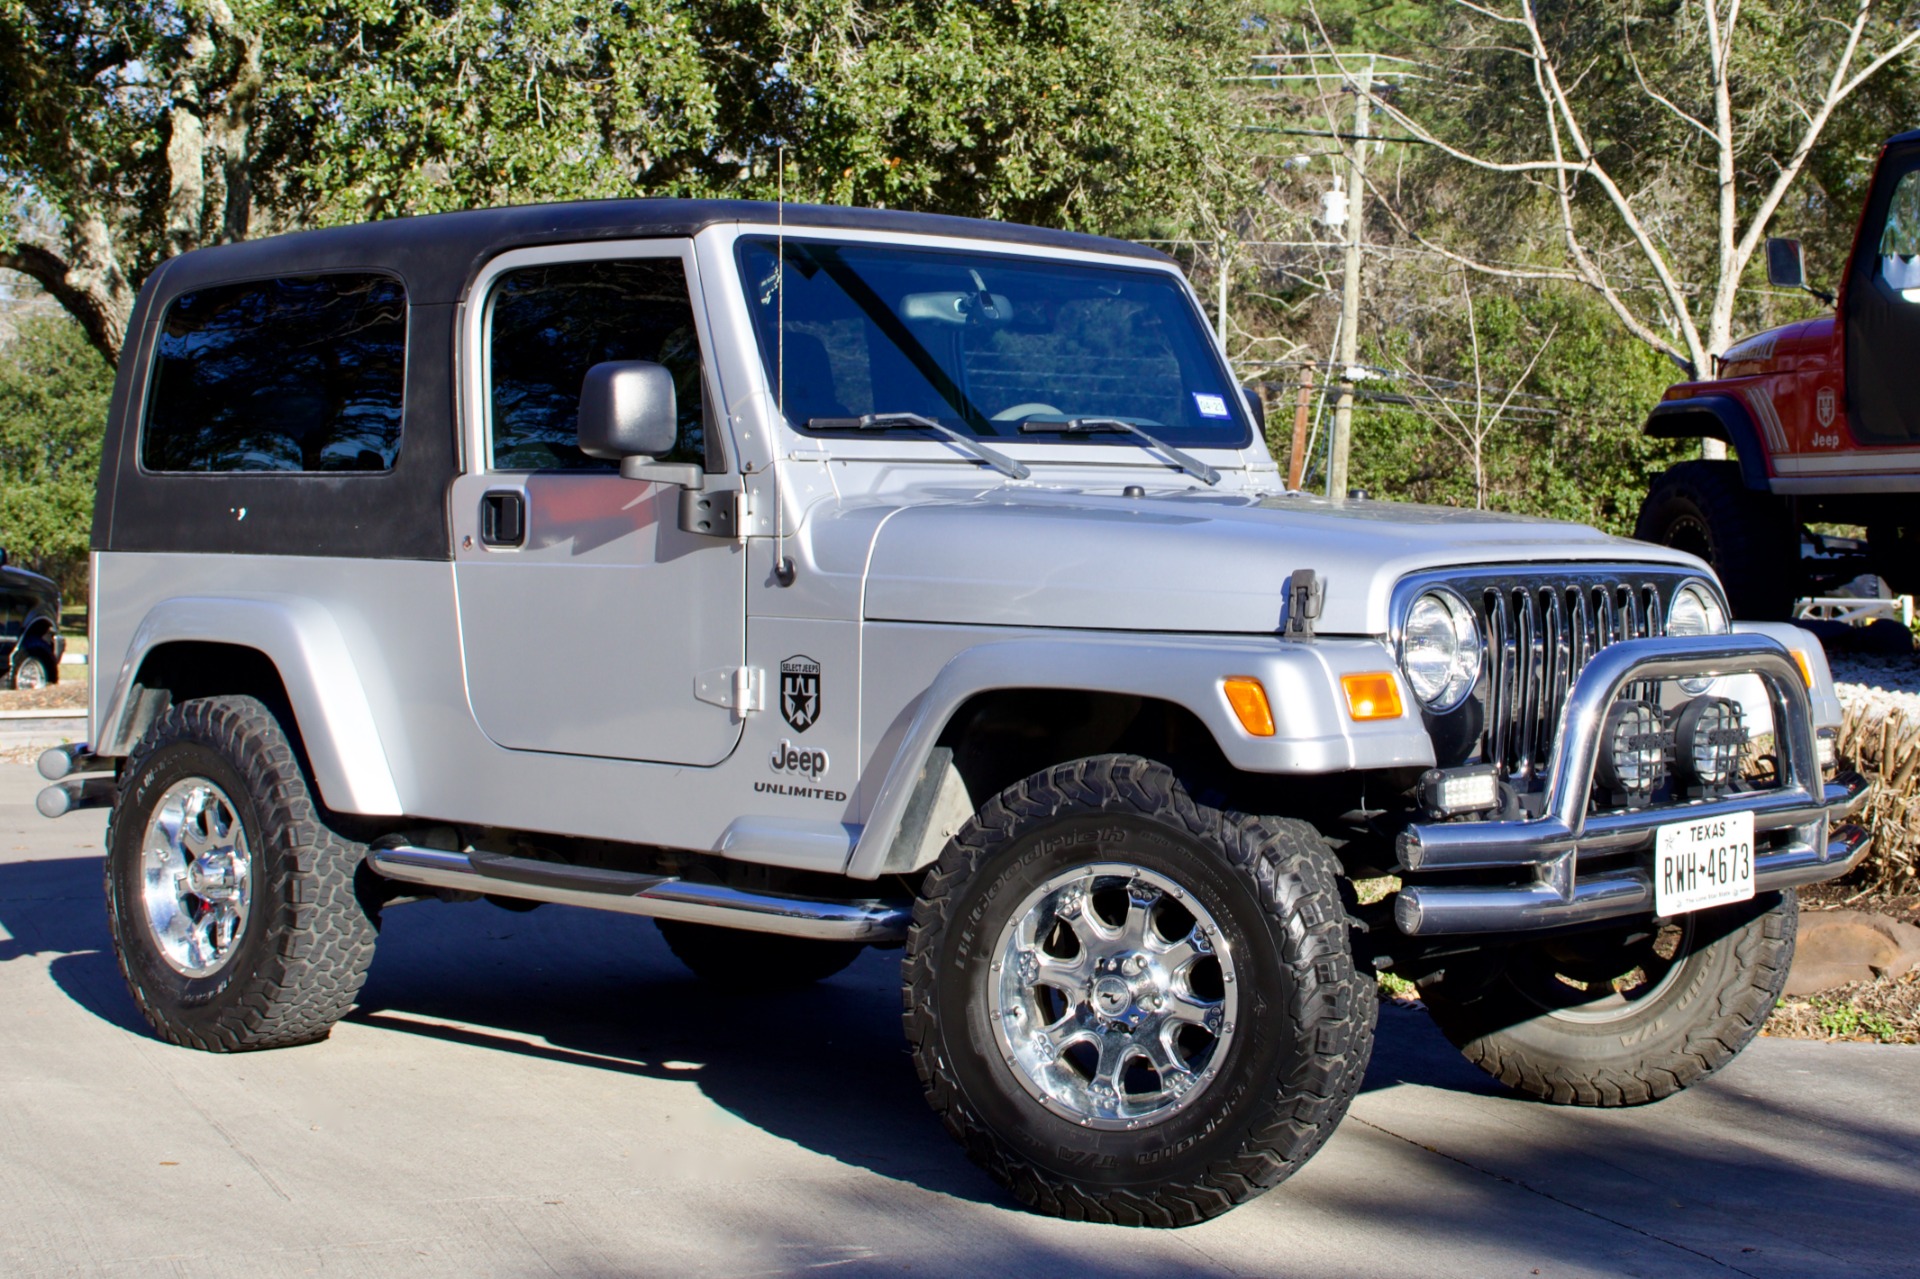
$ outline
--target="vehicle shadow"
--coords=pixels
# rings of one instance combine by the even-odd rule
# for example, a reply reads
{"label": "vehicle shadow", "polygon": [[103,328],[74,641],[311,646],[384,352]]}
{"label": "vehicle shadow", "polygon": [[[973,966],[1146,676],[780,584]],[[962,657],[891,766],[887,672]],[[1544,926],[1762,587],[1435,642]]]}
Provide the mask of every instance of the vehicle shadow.
{"label": "vehicle shadow", "polygon": [[[1013,1208],[1012,1199],[966,1160],[925,1104],[900,1032],[897,952],[870,952],[842,975],[797,992],[717,992],[686,974],[647,921],[560,907],[517,913],[486,904],[451,906],[431,901],[389,910],[376,962],[351,1021],[380,1030],[606,1071],[694,1084],[711,1102],[761,1130],[853,1167],[963,1201]],[[1802,1150],[1781,1159],[1646,1123],[1647,1111],[1577,1111],[1514,1100],[1459,1056],[1419,1010],[1388,1004],[1364,1089],[1374,1093],[1404,1085],[1458,1095],[1465,1111],[1444,1155],[1412,1134],[1413,1109],[1350,1119],[1351,1140],[1448,1162],[1444,1175],[1457,1193],[1484,1204],[1488,1240],[1519,1230],[1532,1248],[1571,1259],[1600,1238],[1611,1239],[1629,1268],[1678,1208],[1678,1186],[1709,1185],[1749,1221],[1782,1221],[1782,1202],[1806,1204],[1791,1228],[1847,1257],[1855,1245],[1827,1238],[1832,1204],[1870,1205],[1883,1233],[1909,1238],[1920,1220],[1910,1201],[1913,1133],[1884,1131],[1816,1093],[1747,1095],[1733,1076],[1710,1094],[1722,1122],[1753,1131],[1788,1121],[1823,1128],[1826,1148],[1847,1150],[1846,1168],[1811,1163]],[[0,963],[42,955],[62,992],[92,1015],[135,1034],[150,1033],[125,991],[111,953],[100,896],[99,857],[0,864]],[[1341,1211],[1393,1219],[1403,1235],[1473,1229],[1443,1204],[1413,1204],[1389,1185],[1340,1190]],[[1552,1218],[1527,1227],[1512,1215],[1527,1203]],[[1571,1211],[1595,1218],[1563,1238]],[[1703,1093],[1668,1104],[1706,1105]],[[1603,1215],[1573,1205],[1603,1202]]]}
{"label": "vehicle shadow", "polygon": [[[420,903],[390,908],[385,917],[378,955],[351,1020],[379,1029],[605,1070],[697,1083],[710,1100],[757,1127],[844,1162],[957,1197],[1002,1204],[1012,1200],[964,1158],[925,1103],[901,1032],[898,951],[869,951],[844,974],[799,991],[719,991],[686,973],[649,921],[556,906],[520,913],[485,904]],[[100,890],[100,857],[0,864],[0,962],[30,954],[50,955],[50,975],[67,996],[92,1015],[132,1033],[151,1033],[125,988],[111,949]],[[1418,1014],[1393,1016],[1391,1010],[1364,1087],[1372,1090],[1409,1081],[1459,1091],[1494,1091],[1498,1087],[1459,1057]]]}

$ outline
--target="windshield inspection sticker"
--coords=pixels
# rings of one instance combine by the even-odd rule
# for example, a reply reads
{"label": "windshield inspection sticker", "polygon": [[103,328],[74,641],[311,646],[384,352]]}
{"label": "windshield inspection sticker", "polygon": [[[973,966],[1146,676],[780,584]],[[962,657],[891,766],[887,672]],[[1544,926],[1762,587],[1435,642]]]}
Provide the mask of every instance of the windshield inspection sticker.
{"label": "windshield inspection sticker", "polygon": [[1193,396],[1198,411],[1202,417],[1227,419],[1230,415],[1225,399],[1221,395],[1195,392]]}

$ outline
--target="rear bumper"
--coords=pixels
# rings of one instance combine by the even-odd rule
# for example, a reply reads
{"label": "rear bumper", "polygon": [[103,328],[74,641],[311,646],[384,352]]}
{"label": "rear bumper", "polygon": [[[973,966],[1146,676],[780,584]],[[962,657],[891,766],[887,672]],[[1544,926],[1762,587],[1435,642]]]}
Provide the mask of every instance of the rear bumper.
{"label": "rear bumper", "polygon": [[[1651,849],[1659,826],[1744,811],[1753,813],[1756,842],[1755,889],[1764,892],[1834,878],[1854,868],[1869,850],[1867,833],[1848,820],[1865,798],[1867,783],[1855,773],[1823,783],[1807,689],[1787,649],[1763,635],[1640,639],[1616,644],[1596,655],[1571,692],[1555,742],[1543,815],[1525,820],[1415,824],[1400,836],[1400,870],[1408,882],[1395,901],[1395,921],[1403,935],[1424,936],[1542,930],[1652,913],[1655,901]],[[1590,814],[1588,810],[1605,714],[1628,685],[1677,676],[1759,675],[1771,703],[1781,784],[1772,789],[1635,810]]]}

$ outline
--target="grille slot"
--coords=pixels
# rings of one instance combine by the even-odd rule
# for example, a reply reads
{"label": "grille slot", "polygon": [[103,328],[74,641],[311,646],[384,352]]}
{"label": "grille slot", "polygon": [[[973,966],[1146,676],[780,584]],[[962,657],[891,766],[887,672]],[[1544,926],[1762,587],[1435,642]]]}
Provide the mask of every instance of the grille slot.
{"label": "grille slot", "polygon": [[[1535,580],[1488,582],[1466,596],[1479,613],[1487,641],[1488,660],[1483,692],[1486,715],[1481,757],[1524,788],[1545,768],[1561,715],[1574,681],[1598,650],[1623,640],[1665,635],[1664,601],[1669,584],[1655,581],[1614,579],[1546,582]],[[1650,689],[1630,688],[1626,697],[1649,696]]]}

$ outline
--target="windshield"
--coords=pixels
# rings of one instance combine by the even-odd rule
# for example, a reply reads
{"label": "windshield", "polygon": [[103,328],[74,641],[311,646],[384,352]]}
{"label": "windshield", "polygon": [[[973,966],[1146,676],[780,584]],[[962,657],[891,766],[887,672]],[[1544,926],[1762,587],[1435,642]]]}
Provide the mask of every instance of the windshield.
{"label": "windshield", "polygon": [[1114,433],[1045,431],[1047,419],[1123,418],[1178,446],[1243,447],[1250,438],[1245,406],[1212,347],[1201,318],[1178,281],[1167,272],[938,249],[786,238],[784,272],[777,269],[774,237],[740,239],[737,254],[762,360],[790,423],[816,434],[840,434],[865,415],[913,413],[977,437],[1115,445]]}

